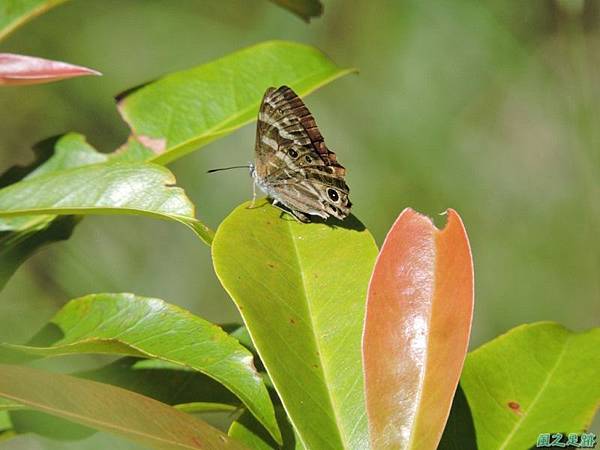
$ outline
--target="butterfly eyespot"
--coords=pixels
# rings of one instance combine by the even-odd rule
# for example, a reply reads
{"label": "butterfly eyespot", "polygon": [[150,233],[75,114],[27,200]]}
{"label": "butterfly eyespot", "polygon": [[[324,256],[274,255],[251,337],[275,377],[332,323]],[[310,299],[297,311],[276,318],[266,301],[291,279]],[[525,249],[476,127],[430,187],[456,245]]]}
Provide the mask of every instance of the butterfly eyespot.
{"label": "butterfly eyespot", "polygon": [[332,201],[336,202],[339,200],[339,196],[336,190],[330,188],[330,189],[327,190],[327,193],[329,197]]}
{"label": "butterfly eyespot", "polygon": [[288,153],[292,158],[296,158],[298,155],[298,154],[294,149],[290,148],[288,152]]}
{"label": "butterfly eyespot", "polygon": [[306,158],[305,159],[307,163],[311,163],[312,162],[312,158],[308,155],[304,157]]}

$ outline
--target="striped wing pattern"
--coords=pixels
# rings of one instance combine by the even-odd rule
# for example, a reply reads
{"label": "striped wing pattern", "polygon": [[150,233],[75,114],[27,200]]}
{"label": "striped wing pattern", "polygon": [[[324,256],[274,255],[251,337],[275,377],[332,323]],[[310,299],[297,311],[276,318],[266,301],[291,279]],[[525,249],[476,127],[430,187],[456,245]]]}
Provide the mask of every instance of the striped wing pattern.
{"label": "striped wing pattern", "polygon": [[349,189],[344,180],[345,169],[337,160],[335,153],[329,150],[325,143],[314,118],[304,103],[293,90],[286,86],[267,89],[262,101],[258,117],[255,153],[256,158],[253,174],[256,184],[274,200],[274,204],[289,212],[302,222],[310,222],[310,216],[315,215],[327,219],[330,215],[343,220],[350,212],[351,204],[348,197]]}

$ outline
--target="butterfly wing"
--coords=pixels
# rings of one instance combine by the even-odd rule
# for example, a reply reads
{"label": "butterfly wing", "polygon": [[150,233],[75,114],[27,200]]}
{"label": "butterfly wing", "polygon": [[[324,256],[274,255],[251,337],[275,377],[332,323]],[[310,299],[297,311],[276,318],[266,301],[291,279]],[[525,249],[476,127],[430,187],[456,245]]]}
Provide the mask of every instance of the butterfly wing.
{"label": "butterfly wing", "polygon": [[332,215],[340,219],[344,218],[350,213],[351,204],[348,198],[349,189],[344,180],[345,170],[338,162],[335,154],[327,148],[314,118],[300,98],[287,85],[277,89],[269,88],[265,93],[259,112],[257,128],[255,178],[257,183],[268,195],[291,211],[295,216],[302,220],[303,215],[316,215],[326,218]]}

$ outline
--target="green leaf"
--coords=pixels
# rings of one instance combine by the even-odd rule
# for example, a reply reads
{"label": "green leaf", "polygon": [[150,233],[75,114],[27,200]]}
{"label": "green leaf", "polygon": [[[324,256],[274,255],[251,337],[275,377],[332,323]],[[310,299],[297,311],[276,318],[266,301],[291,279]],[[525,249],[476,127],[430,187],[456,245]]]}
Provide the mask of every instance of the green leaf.
{"label": "green leaf", "polygon": [[[39,215],[0,218],[0,289],[2,289],[10,277],[24,261],[42,247],[53,242],[69,238],[79,218],[67,216],[53,222],[54,216]],[[107,156],[98,152],[86,142],[84,136],[74,133],[69,133],[63,136],[48,139],[34,146],[36,158],[30,166],[15,166],[4,173],[0,178],[0,186],[4,187],[24,179],[32,179],[40,175],[52,173],[68,168],[98,163],[107,160]]]}
{"label": "green leaf", "polygon": [[229,436],[233,438],[254,450],[304,450],[305,448],[295,434],[293,429],[287,418],[285,411],[281,406],[276,406],[276,413],[279,427],[282,432],[283,444],[281,445],[277,444],[251,414],[245,412],[236,420],[231,425],[228,431]]}
{"label": "green leaf", "polygon": [[204,422],[157,401],[123,389],[104,384],[20,366],[0,365],[0,396],[10,399],[34,409],[87,426],[119,435],[152,448],[165,450],[198,449],[216,450],[221,449],[243,449],[243,446]]}
{"label": "green leaf", "polygon": [[212,235],[210,230],[194,218],[194,207],[181,188],[174,187],[175,178],[168,170],[155,164],[141,163],[100,163],[59,171],[53,171],[18,182],[0,190],[0,217],[25,216],[36,214],[66,215],[73,214],[138,214],[179,221],[193,230],[206,242],[210,242]]}
{"label": "green leaf", "polygon": [[368,441],[361,364],[361,339],[367,286],[377,252],[377,248],[370,234],[354,216],[340,222],[301,224],[264,201],[259,201],[251,210],[245,203],[233,211],[221,224],[216,234],[212,249],[215,270],[221,282],[240,310],[247,328],[295,429],[306,447],[322,449],[364,448]]}
{"label": "green leaf", "polygon": [[542,322],[517,327],[470,353],[467,358],[461,379],[461,383],[472,412],[479,450],[498,449],[522,449],[534,446],[538,435],[544,432],[581,432],[588,427],[600,403],[600,382],[598,376],[600,365],[600,328],[581,333],[574,333],[555,323]]}
{"label": "green leaf", "polygon": [[[104,162],[108,160],[107,156],[99,152],[87,143],[84,136],[77,133],[68,133],[62,136],[49,138],[35,145],[34,150],[36,157],[33,163],[28,166],[16,166],[11,168],[0,177],[0,186],[5,187],[23,180],[30,180],[42,175],[60,172],[62,170]],[[22,217],[0,218],[0,231],[13,230],[19,230],[27,233],[42,225],[48,225],[52,216],[20,216]]]}
{"label": "green leaf", "polygon": [[162,164],[167,163],[184,155],[255,120],[262,95],[269,86],[289,85],[301,95],[305,95],[323,85],[352,71],[339,68],[321,52],[313,47],[285,41],[269,41],[236,52],[219,59],[191,69],[171,74],[120,97],[118,104],[119,110],[131,129],[132,136],[116,155],[122,158],[131,151],[141,155],[140,144],[154,152],[153,161]]}
{"label": "green leaf", "polygon": [[43,141],[42,145],[50,145],[55,149],[53,154],[41,165],[37,167],[25,176],[24,179],[31,179],[46,174],[59,172],[64,170],[108,161],[108,155],[99,152],[86,141],[85,136],[78,133],[71,132],[56,138],[52,138],[49,142]]}
{"label": "green leaf", "polygon": [[[206,412],[233,412],[241,408],[242,404],[238,398],[218,382],[199,372],[179,365],[158,360],[142,360],[126,356],[98,369],[72,374],[78,377],[109,384],[129,390],[173,406],[180,411],[191,413]],[[67,440],[80,439],[96,431],[35,411],[28,410],[15,413],[14,409],[23,409],[23,406],[10,402],[5,409],[10,409],[16,433],[32,432],[56,439]],[[0,409],[2,409],[3,399],[0,399]]]}
{"label": "green leaf", "polygon": [[312,18],[321,16],[323,12],[323,6],[320,0],[270,0],[274,3],[290,11],[308,22]]}
{"label": "green leaf", "polygon": [[0,216],[6,217],[33,214],[50,214],[61,215],[81,213],[94,214],[113,214],[127,212],[138,214],[186,220],[194,218],[194,207],[181,189],[172,187],[176,179],[168,170],[157,165],[133,163],[114,163],[81,167],[43,175],[16,183],[0,190]]}
{"label": "green leaf", "polygon": [[18,27],[40,14],[57,5],[67,0],[0,0],[0,41],[4,38]]}
{"label": "green leaf", "polygon": [[22,409],[23,407],[22,405],[16,402],[5,399],[0,397],[0,412],[10,411],[13,410]]}
{"label": "green leaf", "polygon": [[10,416],[8,412],[4,410],[2,410],[2,406],[7,404],[11,404],[14,402],[10,402],[0,397],[0,444],[4,440],[10,439],[10,438],[15,436],[15,433],[13,429],[13,425],[11,421]]}
{"label": "green leaf", "polygon": [[221,383],[236,395],[278,441],[280,436],[276,423],[273,407],[262,379],[254,368],[252,354],[218,327],[184,310],[158,299],[139,297],[129,294],[95,294],[70,301],[51,321],[52,326],[46,331],[62,336],[51,345],[44,347],[22,346],[4,344],[8,348],[42,356],[50,356],[83,353],[102,353],[128,355],[160,359],[187,367],[205,374]]}

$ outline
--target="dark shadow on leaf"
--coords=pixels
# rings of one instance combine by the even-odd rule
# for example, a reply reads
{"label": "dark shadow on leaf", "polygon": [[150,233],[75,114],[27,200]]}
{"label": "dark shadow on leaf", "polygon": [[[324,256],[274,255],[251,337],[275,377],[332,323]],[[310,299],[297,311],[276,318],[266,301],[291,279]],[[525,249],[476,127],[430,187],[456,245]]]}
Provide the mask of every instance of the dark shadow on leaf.
{"label": "dark shadow on leaf", "polygon": [[14,166],[10,168],[1,175],[0,176],[0,189],[21,180],[44,163],[53,155],[56,143],[64,135],[56,135],[39,142],[33,146],[33,151],[35,156],[33,162],[27,165]]}
{"label": "dark shadow on leaf", "polygon": [[353,215],[352,214],[343,220],[332,217],[325,220],[320,217],[316,216],[311,217],[313,223],[321,223],[333,228],[341,228],[358,231],[364,231],[366,228],[364,224]]}
{"label": "dark shadow on leaf", "polygon": [[151,80],[136,86],[127,89],[117,94],[114,98],[117,104],[119,104],[127,97],[131,95],[137,91],[156,81],[157,80]]}
{"label": "dark shadow on leaf", "polygon": [[[366,229],[365,225],[352,214],[343,220],[339,220],[331,215],[328,219],[324,219],[318,216],[310,216],[310,223],[315,223],[324,224],[332,228],[341,228],[359,231],[363,231]],[[297,221],[285,206],[275,206],[272,199],[268,198],[268,201],[255,207],[260,208],[266,205],[270,205],[277,209],[281,210],[280,218],[283,220],[293,221]]]}
{"label": "dark shadow on leaf", "polygon": [[[249,412],[245,411],[237,420],[234,426],[238,428],[233,434],[231,428],[229,433],[233,438],[245,436],[248,437],[252,436],[251,440],[254,442],[258,441],[262,442],[263,446],[268,446],[274,449],[291,450],[296,449],[296,437],[292,427],[287,418],[286,412],[280,404],[275,407],[276,418],[282,435],[283,442],[282,446],[278,445],[272,438],[266,430]],[[242,443],[249,444],[248,440],[241,438]]]}
{"label": "dark shadow on leaf", "polygon": [[460,385],[459,385],[455,393],[451,410],[442,438],[437,450],[451,450],[478,449],[477,444],[474,424],[471,411],[464,393]]}
{"label": "dark shadow on leaf", "polygon": [[3,288],[7,281],[23,262],[43,246],[49,243],[68,239],[71,235],[75,226],[80,220],[80,216],[62,216],[49,223],[46,228],[41,230],[35,229],[24,231],[10,231],[0,232],[0,247],[2,251],[0,254],[0,289]]}
{"label": "dark shadow on leaf", "polygon": [[232,392],[215,380],[199,372],[183,367],[179,368],[175,365],[171,368],[147,368],[136,366],[137,362],[143,362],[144,358],[126,357],[98,369],[73,374],[79,377],[121,387],[172,405],[196,402],[220,403],[241,407],[241,402]]}
{"label": "dark shadow on leaf", "polygon": [[27,344],[28,346],[41,347],[49,347],[55,344],[64,338],[64,333],[55,323],[49,322],[39,331],[33,336]]}

